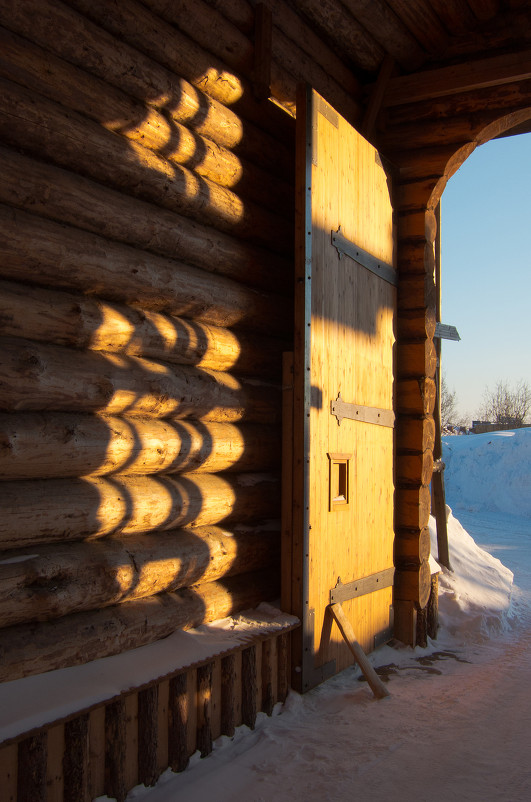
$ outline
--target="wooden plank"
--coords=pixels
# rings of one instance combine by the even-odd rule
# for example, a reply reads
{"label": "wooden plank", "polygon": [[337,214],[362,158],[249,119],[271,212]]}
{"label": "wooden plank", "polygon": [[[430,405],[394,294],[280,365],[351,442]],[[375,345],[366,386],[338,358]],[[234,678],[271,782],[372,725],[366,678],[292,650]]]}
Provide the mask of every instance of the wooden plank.
{"label": "wooden plank", "polygon": [[47,771],[47,732],[42,732],[36,735],[31,736],[18,743],[17,780],[17,802],[34,802],[46,799]]}
{"label": "wooden plank", "polygon": [[290,660],[290,635],[286,633],[279,636],[277,640],[278,676],[278,688],[277,697],[278,701],[284,703],[287,697],[289,688]]}
{"label": "wooden plank", "polygon": [[131,788],[138,784],[139,780],[138,769],[139,769],[138,760],[139,751],[138,732],[138,692],[125,695],[125,755],[124,778],[126,792]]}
{"label": "wooden plank", "polygon": [[89,717],[89,787],[90,797],[94,798],[105,794],[105,706],[102,706],[91,711]]}
{"label": "wooden plank", "polygon": [[117,700],[108,704],[105,709],[105,789],[108,796],[115,797],[117,802],[125,802],[127,790],[126,779],[127,719],[126,703],[123,696]]}
{"label": "wooden plank", "polygon": [[443,55],[449,39],[448,34],[441,22],[428,3],[423,0],[387,0],[387,3],[411,32],[426,52],[433,55]]}
{"label": "wooden plank", "polygon": [[212,687],[213,663],[211,662],[203,666],[198,667],[197,672],[197,747],[202,757],[206,756],[212,752],[212,730],[211,726],[212,706]]}
{"label": "wooden plank", "polygon": [[90,792],[89,771],[90,749],[90,714],[85,713],[65,723],[64,728],[64,758],[63,762],[64,782],[64,802],[90,802],[91,797]]}
{"label": "wooden plank", "polygon": [[476,60],[470,60],[454,65],[426,71],[409,76],[403,76],[391,79],[382,105],[389,107],[469,91],[503,84],[526,80],[531,77],[531,57],[528,50],[523,50]]}
{"label": "wooden plank", "polygon": [[283,356],[282,389],[282,482],[281,505],[281,609],[289,612],[292,608],[293,540],[293,455],[294,451],[293,430],[293,352],[285,352]]}
{"label": "wooden plank", "polygon": [[0,786],[5,797],[5,802],[17,802],[17,779],[18,773],[17,769],[18,757],[18,745],[15,743],[0,748]]}
{"label": "wooden plank", "polygon": [[232,737],[235,731],[236,707],[236,654],[231,654],[221,659],[221,721],[220,726],[221,734]]}
{"label": "wooden plank", "polygon": [[268,639],[262,642],[261,669],[261,680],[260,684],[261,690],[261,699],[260,710],[270,716],[272,715],[275,699],[274,678],[274,661],[276,658],[276,640],[272,639]]}
{"label": "wooden plank", "polygon": [[221,676],[221,658],[217,657],[213,662],[212,675],[211,719],[211,726],[212,740],[215,741],[221,734],[221,697],[222,693]]}
{"label": "wooden plank", "polygon": [[[58,724],[47,729],[48,745],[47,768],[47,793],[46,802],[62,802],[66,799],[65,790],[65,774],[64,757],[68,740],[67,728],[65,724]],[[76,802],[88,802],[86,782],[87,778],[85,773],[85,795],[82,793],[76,797]]]}
{"label": "wooden plank", "polygon": [[255,644],[242,650],[242,723],[249,727],[250,729],[254,729],[257,711],[257,693],[258,689],[257,676],[257,661],[256,656],[257,648]]}
{"label": "wooden plank", "polygon": [[154,684],[143,690],[139,691],[138,696],[138,753],[137,757],[138,769],[138,782],[147,786],[155,785],[159,776],[158,763],[158,714],[159,710],[158,699],[159,684]]}
{"label": "wooden plank", "polygon": [[172,678],[169,682],[168,721],[168,758],[169,764],[173,771],[183,771],[188,764],[189,757],[188,740],[190,710],[188,688],[188,672],[184,672]]}
{"label": "wooden plank", "polygon": [[157,743],[158,747],[157,754],[157,765],[159,774],[163,772],[169,765],[168,750],[168,727],[169,705],[169,690],[170,680],[163,680],[158,685],[158,713],[157,717],[158,723]]}

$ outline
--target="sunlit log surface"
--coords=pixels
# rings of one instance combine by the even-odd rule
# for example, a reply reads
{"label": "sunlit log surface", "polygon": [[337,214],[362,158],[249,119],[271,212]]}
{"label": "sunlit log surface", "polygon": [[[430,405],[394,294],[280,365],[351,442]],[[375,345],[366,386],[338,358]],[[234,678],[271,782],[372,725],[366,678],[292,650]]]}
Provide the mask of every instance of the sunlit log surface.
{"label": "sunlit log surface", "polygon": [[107,303],[95,298],[0,280],[0,330],[2,334],[82,349],[89,349],[157,359],[167,362],[264,377],[271,376],[279,378],[282,351],[286,341],[252,335],[152,311],[136,309],[120,304]]}
{"label": "sunlit log surface", "polygon": [[[82,116],[4,79],[0,79],[0,131],[3,141],[15,147],[22,147],[36,154],[44,155],[59,166],[80,172],[131,194],[212,225],[241,237],[247,238],[281,252],[289,248],[292,240],[292,225],[283,218],[249,201],[244,202],[237,194],[184,166],[172,162],[135,141],[126,140]],[[61,133],[52,138],[46,135],[50,129]]]}
{"label": "sunlit log surface", "polygon": [[38,478],[60,478],[121,473],[143,475],[158,473],[241,471],[272,470],[279,464],[280,434],[278,427],[250,424],[236,425],[225,423],[167,420],[50,412],[46,413],[0,413],[0,478],[6,480]]}
{"label": "sunlit log surface", "polygon": [[34,89],[45,96],[77,111],[102,124],[107,130],[117,133],[162,155],[170,162],[186,166],[215,183],[234,189],[241,197],[248,198],[275,210],[288,213],[292,205],[292,189],[289,183],[271,175],[268,171],[238,157],[235,153],[175,121],[170,121],[159,111],[135,100],[120,90],[58,58],[10,32],[0,29],[0,76],[15,81],[30,90]]}
{"label": "sunlit log surface", "polygon": [[135,535],[125,538],[106,538],[100,541],[39,546],[37,554],[30,549],[4,552],[0,561],[0,628],[34,620],[44,621],[82,610],[91,610],[179,589],[200,582],[209,582],[227,576],[265,569],[279,562],[279,532],[270,529],[233,531],[207,526],[147,535]]}
{"label": "sunlit log surface", "polygon": [[[245,284],[256,285],[268,290],[288,294],[292,285],[292,263],[283,257],[229,236],[215,229],[139,199],[126,195],[63,169],[36,161],[12,150],[0,147],[0,168],[2,175],[0,186],[0,202],[118,241],[216,273],[232,278]],[[34,218],[26,218],[25,224],[37,227],[40,232],[27,236],[45,237],[45,225]],[[24,225],[20,219],[16,225]]]}
{"label": "sunlit log surface", "polygon": [[[9,29],[40,45],[138,99],[169,114],[170,118],[191,128],[218,143],[271,169],[281,175],[288,173],[293,168],[289,147],[281,140],[286,138],[287,125],[281,114],[263,116],[257,127],[245,122],[234,112],[174,72],[129,45],[65,6],[48,0],[27,0],[22,4],[14,0],[4,0],[0,9],[0,20]],[[71,35],[63,37],[54,35],[57,30],[68,30]],[[84,41],[85,47],[79,48],[79,41]],[[268,134],[267,130],[273,132],[275,139]],[[267,116],[273,117],[268,125]]]}
{"label": "sunlit log surface", "polygon": [[168,530],[180,527],[236,522],[247,522],[278,517],[280,502],[278,477],[267,474],[230,474],[218,475],[197,473],[174,476],[116,476],[105,478],[29,480],[3,483],[0,505],[0,548],[7,549],[53,542],[62,542],[100,537],[111,534],[129,534]]}
{"label": "sunlit log surface", "polygon": [[250,380],[239,380],[227,373],[99,352],[77,351],[57,346],[5,337],[1,339],[0,360],[0,409],[12,411],[27,410],[99,411],[110,414],[149,415],[156,417],[192,418],[228,422],[245,421],[269,423],[279,420],[279,390],[271,385]]}
{"label": "sunlit log surface", "polygon": [[247,288],[223,276],[215,275],[175,260],[151,254],[69,226],[65,226],[6,206],[0,206],[0,232],[2,236],[0,276],[14,280],[32,282],[38,274],[40,284],[77,291],[157,311],[163,311],[213,325],[246,327],[271,334],[287,332],[290,325],[288,303],[285,298]]}
{"label": "sunlit log surface", "polygon": [[274,599],[279,591],[278,572],[266,570],[193,586],[173,593],[163,593],[148,599],[134,601],[97,611],[81,612],[52,621],[18,625],[0,630],[0,682],[69,666],[82,664],[99,658],[123,652],[153,642],[169,635],[177,629],[188,629],[232,614],[265,601]]}

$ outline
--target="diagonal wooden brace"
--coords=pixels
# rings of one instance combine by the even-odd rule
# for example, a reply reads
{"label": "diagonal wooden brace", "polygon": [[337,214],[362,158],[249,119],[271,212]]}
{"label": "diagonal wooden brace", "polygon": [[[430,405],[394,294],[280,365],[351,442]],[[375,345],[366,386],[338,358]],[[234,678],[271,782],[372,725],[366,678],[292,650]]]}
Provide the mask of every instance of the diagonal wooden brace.
{"label": "diagonal wooden brace", "polygon": [[352,627],[345,614],[340,603],[337,603],[327,606],[337,624],[348,647],[362,671],[376,698],[383,698],[389,696],[389,692],[379,677],[369,661],[360,645],[357,641]]}

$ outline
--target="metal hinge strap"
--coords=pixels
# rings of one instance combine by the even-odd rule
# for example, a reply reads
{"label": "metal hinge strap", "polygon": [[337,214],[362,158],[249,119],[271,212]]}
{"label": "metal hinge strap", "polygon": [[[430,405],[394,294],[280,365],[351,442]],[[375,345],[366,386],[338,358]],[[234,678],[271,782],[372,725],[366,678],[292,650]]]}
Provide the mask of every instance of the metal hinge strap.
{"label": "metal hinge strap", "polygon": [[361,422],[374,424],[392,428],[394,427],[395,416],[393,411],[373,407],[369,407],[346,402],[342,398],[339,392],[337,399],[331,401],[331,414],[336,416],[339,426],[344,418]]}
{"label": "metal hinge strap", "polygon": [[359,246],[347,239],[341,232],[341,225],[337,231],[331,231],[331,241],[333,246],[337,249],[339,257],[346,255],[368,270],[393,286],[397,286],[398,282],[397,273],[391,265],[377,258]]}
{"label": "metal hinge strap", "polygon": [[357,597],[371,593],[384,588],[391,587],[394,582],[395,569],[392,567],[359,579],[343,584],[339,578],[334,588],[330,590],[330,604],[345,602]]}

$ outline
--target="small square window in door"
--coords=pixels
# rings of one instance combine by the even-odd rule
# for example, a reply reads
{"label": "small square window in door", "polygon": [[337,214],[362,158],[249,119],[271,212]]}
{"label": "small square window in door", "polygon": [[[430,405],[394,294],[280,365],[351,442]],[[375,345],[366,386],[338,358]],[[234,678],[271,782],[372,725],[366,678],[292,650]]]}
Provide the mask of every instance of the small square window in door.
{"label": "small square window in door", "polygon": [[328,453],[329,463],[329,511],[335,511],[344,510],[348,508],[350,500],[350,461],[353,454],[346,454]]}

